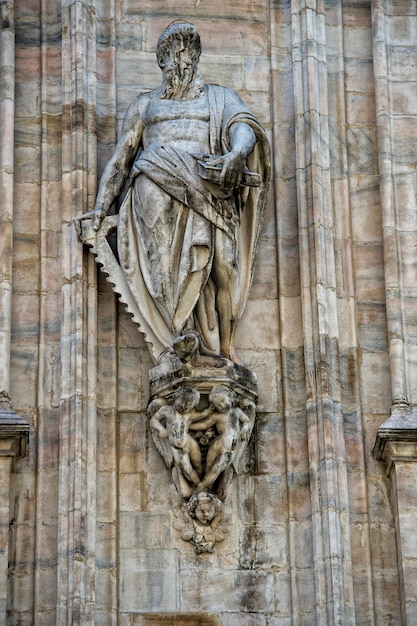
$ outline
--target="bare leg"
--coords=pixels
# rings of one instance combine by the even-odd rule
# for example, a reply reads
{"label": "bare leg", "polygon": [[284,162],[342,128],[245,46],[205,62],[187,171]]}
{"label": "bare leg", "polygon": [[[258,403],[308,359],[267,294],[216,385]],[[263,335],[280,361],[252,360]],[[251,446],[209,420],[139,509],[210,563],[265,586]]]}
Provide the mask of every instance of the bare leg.
{"label": "bare leg", "polygon": [[181,457],[180,464],[181,468],[185,476],[190,482],[196,486],[200,483],[200,477],[192,466],[189,455],[185,451]]}
{"label": "bare leg", "polygon": [[202,474],[201,453],[200,447],[196,441],[192,436],[188,435],[186,448],[184,449],[188,452],[191,463],[193,467],[200,476]]}
{"label": "bare leg", "polygon": [[217,229],[216,236],[216,242],[215,253],[213,263],[213,274],[217,289],[217,307],[219,319],[219,326],[221,353],[224,357],[229,358],[235,362],[240,363],[233,344],[235,331],[238,319],[239,311],[239,300],[240,294],[236,242],[232,240],[221,231]]}
{"label": "bare leg", "polygon": [[212,443],[208,451],[206,462],[206,470],[204,478],[199,484],[199,488],[211,488],[220,474],[227,466],[231,459],[231,455],[221,438],[217,438]]}
{"label": "bare leg", "polygon": [[176,464],[172,469],[172,476],[173,482],[179,492],[184,498],[188,498],[192,492],[192,488],[190,487],[181,470]]}
{"label": "bare leg", "polygon": [[174,312],[172,324],[175,332],[180,332],[185,328],[186,323],[194,308],[198,298],[207,280],[211,265],[211,252],[209,247],[200,245],[202,246],[193,246],[194,264],[182,286],[182,290],[178,298],[177,308]]}
{"label": "bare leg", "polygon": [[231,452],[223,452],[218,458],[204,478],[200,483],[198,487],[204,489],[208,488],[211,489],[214,483],[221,473],[226,470],[229,465],[231,461]]}

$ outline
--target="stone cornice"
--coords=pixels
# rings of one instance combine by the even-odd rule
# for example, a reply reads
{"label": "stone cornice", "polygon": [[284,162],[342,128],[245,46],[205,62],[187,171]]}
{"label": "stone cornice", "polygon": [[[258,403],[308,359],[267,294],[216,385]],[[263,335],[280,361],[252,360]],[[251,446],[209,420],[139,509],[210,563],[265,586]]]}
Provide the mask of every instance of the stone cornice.
{"label": "stone cornice", "polygon": [[30,426],[23,418],[13,411],[9,401],[3,400],[0,404],[0,456],[24,457],[27,453]]}
{"label": "stone cornice", "polygon": [[373,455],[376,460],[384,460],[387,464],[387,474],[391,472],[392,464],[397,461],[417,462],[417,406],[400,405],[393,405],[390,417],[379,427],[373,451]]}

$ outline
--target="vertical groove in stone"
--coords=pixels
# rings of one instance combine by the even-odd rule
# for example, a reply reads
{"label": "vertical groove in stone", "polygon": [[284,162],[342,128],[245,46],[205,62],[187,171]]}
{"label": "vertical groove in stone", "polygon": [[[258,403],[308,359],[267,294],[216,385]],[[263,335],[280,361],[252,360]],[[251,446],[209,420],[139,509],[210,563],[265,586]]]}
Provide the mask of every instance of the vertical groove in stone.
{"label": "vertical groove in stone", "polygon": [[397,221],[395,212],[394,185],[394,173],[390,100],[389,85],[388,51],[386,37],[386,20],[383,0],[373,0],[371,4],[372,12],[373,38],[373,57],[375,84],[376,112],[378,151],[378,166],[380,178],[380,196],[382,215],[384,254],[384,266],[388,331],[388,343],[390,362],[392,397],[392,404],[408,403],[404,354],[404,325],[401,296],[402,289],[399,263],[400,255],[400,246],[397,235]]}
{"label": "vertical groove in stone", "polygon": [[[96,597],[95,615],[97,623],[103,622],[116,626],[118,619],[118,548],[117,542],[119,498],[118,471],[118,419],[117,411],[118,389],[117,383],[118,361],[118,328],[117,299],[111,287],[101,273],[98,278],[98,304],[97,365],[98,369],[97,392],[97,438],[100,443],[97,452],[97,493],[102,495],[97,501],[96,527],[97,531],[96,574],[100,587]],[[97,22],[97,94],[96,113],[98,166],[100,170],[100,153],[103,148],[113,149],[116,142],[116,85],[115,62],[116,28],[114,10],[114,0],[96,0]]]}
{"label": "vertical groove in stone", "polygon": [[12,274],[13,226],[13,195],[14,187],[13,183],[14,167],[14,81],[15,61],[14,48],[14,0],[6,0],[0,4],[0,18],[1,22],[0,39],[0,73],[1,77],[0,86],[0,230],[1,234],[0,255],[0,397],[9,401],[10,383],[10,358],[11,324]]}
{"label": "vertical groove in stone", "polygon": [[9,504],[10,484],[10,478],[12,462],[12,454],[8,455],[2,454],[3,450],[0,450],[0,623],[5,624],[6,620],[8,601],[8,580],[9,534],[10,512]]}
{"label": "vertical groove in stone", "polygon": [[[290,595],[285,588],[278,592],[278,598],[290,597],[289,613],[294,623],[315,623],[315,587],[312,545],[311,515],[306,417],[302,324],[301,319],[301,300],[295,159],[293,66],[292,59],[291,15],[289,3],[278,7],[274,1],[271,5],[271,48],[273,117],[274,177],[277,235],[279,307],[283,405],[288,508],[288,562],[290,577]],[[299,545],[304,545],[304,549],[300,552]]]}
{"label": "vertical groove in stone", "polygon": [[[372,564],[370,550],[370,527],[367,497],[359,511],[356,494],[368,494],[365,472],[364,431],[362,419],[358,345],[355,300],[354,262],[352,247],[353,236],[352,232],[347,131],[348,126],[345,96],[344,32],[343,23],[343,2],[340,0],[326,8],[327,33],[331,29],[330,41],[327,45],[327,56],[329,95],[329,114],[331,167],[335,242],[336,279],[339,327],[340,373],[342,389],[342,408],[345,425],[345,443],[349,485],[354,485],[349,498],[351,532],[344,535],[345,542],[352,536],[352,547],[346,546],[347,553],[352,552],[352,583],[355,597],[350,600],[358,620],[366,618],[375,621],[372,582]],[[344,524],[349,526],[349,516],[346,510]],[[355,549],[360,534],[360,549]]]}
{"label": "vertical groove in stone", "polygon": [[[15,44],[14,46],[14,0],[9,0],[0,4],[0,18],[1,22],[0,37],[0,198],[0,392],[0,406],[10,403],[10,359],[11,325],[12,274],[13,229],[14,121]],[[0,622],[5,623],[6,619],[8,592],[9,530],[10,513],[9,506],[9,495],[11,458],[4,457],[1,461],[0,496]]]}
{"label": "vertical groove in stone", "polygon": [[[13,250],[9,252],[13,260],[12,334],[10,393],[15,409],[27,418],[33,427],[27,458],[17,463],[12,477],[10,498],[12,522],[9,535],[9,592],[8,621],[19,623],[31,620],[34,606],[34,569],[35,547],[36,444],[37,404],[39,313],[39,247],[40,153],[41,131],[40,104],[40,34],[39,19],[40,7],[38,2],[28,3],[14,1],[14,19],[15,33],[13,38],[14,80],[14,130],[13,202]],[[28,271],[22,273],[22,267],[27,263]]]}
{"label": "vertical groove in stone", "polygon": [[40,213],[39,227],[40,231],[39,256],[40,267],[39,286],[39,335],[37,397],[37,418],[36,457],[37,469],[36,492],[34,598],[34,613],[38,619],[56,617],[56,607],[51,602],[51,597],[56,597],[57,537],[58,517],[58,483],[57,479],[59,439],[60,357],[61,279],[53,270],[60,263],[61,211],[60,197],[61,177],[62,127],[61,44],[60,40],[61,24],[60,4],[52,4],[47,0],[42,0],[40,6],[41,95],[40,102],[41,128]]}
{"label": "vertical groove in stone", "polygon": [[60,501],[58,539],[58,591],[57,624],[85,624],[94,624],[95,576],[96,447],[96,272],[94,259],[83,250],[71,221],[76,216],[86,211],[94,200],[96,187],[95,94],[95,16],[94,3],[89,0],[62,0],[62,78],[63,100],[62,200],[63,204],[62,244],[63,306],[61,341],[62,360],[61,387],[60,468]]}
{"label": "vertical groove in stone", "polygon": [[[269,8],[270,49],[271,65],[271,84],[272,163],[275,163],[273,183],[277,256],[277,279],[278,307],[281,353],[282,379],[278,381],[279,404],[282,408],[283,432],[284,470],[288,515],[285,526],[285,552],[287,556],[284,562],[279,564],[280,570],[279,590],[277,590],[277,617],[283,620],[291,618],[296,622],[301,612],[307,608],[299,602],[301,596],[296,592],[300,585],[295,546],[294,544],[304,529],[302,516],[298,515],[294,494],[300,486],[298,467],[291,454],[286,453],[287,441],[293,444],[295,438],[300,439],[299,420],[292,419],[294,415],[292,410],[302,394],[291,394],[291,388],[297,366],[295,355],[299,346],[296,341],[288,345],[288,337],[285,333],[285,320],[289,312],[299,311],[299,294],[298,267],[295,263],[294,273],[288,271],[292,261],[292,251],[296,248],[297,226],[292,217],[296,211],[295,190],[295,176],[292,159],[286,157],[294,146],[292,94],[289,89],[288,98],[283,95],[281,85],[291,80],[291,18],[289,7],[279,7],[271,0]],[[292,395],[294,402],[286,402]],[[275,506],[280,507],[281,503],[276,501]],[[309,559],[308,549],[305,558]],[[297,277],[293,282],[293,275]],[[288,282],[291,286],[288,290]]]}
{"label": "vertical groove in stone", "polygon": [[296,150],[297,187],[300,243],[301,292],[307,400],[308,448],[309,453],[314,557],[316,572],[316,596],[317,624],[354,623],[348,508],[347,480],[340,384],[339,333],[337,317],[336,274],[334,251],[334,228],[330,173],[329,131],[325,20],[323,2],[306,2],[302,0],[292,0],[292,11]]}

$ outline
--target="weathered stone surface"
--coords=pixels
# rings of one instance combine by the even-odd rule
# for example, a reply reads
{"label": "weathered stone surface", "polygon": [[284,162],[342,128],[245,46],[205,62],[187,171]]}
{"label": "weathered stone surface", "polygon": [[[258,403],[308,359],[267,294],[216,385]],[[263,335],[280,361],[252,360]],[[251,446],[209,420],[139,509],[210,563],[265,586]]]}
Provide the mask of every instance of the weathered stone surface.
{"label": "weathered stone surface", "polygon": [[130,626],[166,626],[171,623],[175,626],[219,626],[220,623],[217,617],[206,614],[194,612],[196,613],[165,613],[159,614],[133,615],[128,622]]}
{"label": "weathered stone surface", "polygon": [[[342,3],[214,1],[84,0],[77,2],[11,0],[1,3],[0,72],[0,229],[0,376],[16,410],[31,426],[27,458],[15,459],[13,472],[1,471],[2,552],[0,556],[0,623],[7,610],[9,624],[86,624],[132,626],[283,626],[345,623],[395,625],[416,623],[416,482],[411,411],[417,403],[416,198],[417,92],[416,4],[414,0]],[[77,241],[70,219],[93,208],[98,180],[113,151],[129,102],[160,84],[161,74],[155,63],[156,37],[176,18],[194,21],[203,35],[202,73],[205,80],[233,87],[262,121],[273,148],[273,177],[247,309],[239,329],[237,352],[259,380],[258,423],[244,462],[248,473],[237,476],[228,494],[227,514],[232,531],[213,554],[200,555],[177,536],[168,486],[170,476],[147,431],[148,371],[152,365],[146,345],[129,313],[120,305]],[[345,579],[345,615],[336,591]],[[392,400],[409,402],[401,411]],[[371,455],[377,448],[385,461]]]}
{"label": "weathered stone surface", "polygon": [[158,607],[159,611],[171,613],[178,609],[179,599],[179,587],[178,556],[174,549],[158,549],[146,550],[146,548],[134,549],[120,549],[120,612],[147,612]]}

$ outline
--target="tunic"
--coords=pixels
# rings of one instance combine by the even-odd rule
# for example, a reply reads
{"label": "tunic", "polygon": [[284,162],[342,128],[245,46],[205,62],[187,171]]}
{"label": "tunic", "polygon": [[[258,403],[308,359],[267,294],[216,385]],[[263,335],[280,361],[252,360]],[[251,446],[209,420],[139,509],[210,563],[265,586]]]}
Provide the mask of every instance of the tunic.
{"label": "tunic", "polygon": [[213,268],[216,255],[236,274],[236,280],[231,280],[230,296],[236,314],[230,322],[232,343],[237,321],[244,309],[252,277],[254,258],[264,214],[269,176],[269,149],[264,129],[235,93],[229,89],[215,85],[206,85],[209,108],[209,134],[210,152],[214,155],[224,155],[230,151],[230,127],[237,122],[243,122],[252,127],[256,137],[256,147],[248,159],[248,167],[261,175],[262,183],[260,187],[241,187],[232,198],[225,198],[219,187],[202,179],[198,173],[198,160],[202,154],[190,154],[167,143],[158,143],[139,151],[131,171],[129,188],[120,210],[118,234],[118,253],[127,283],[138,308],[136,315],[155,361],[171,346],[174,339],[186,329],[194,329],[200,334],[203,353],[220,355],[219,315],[223,315],[216,302],[217,287]]}

